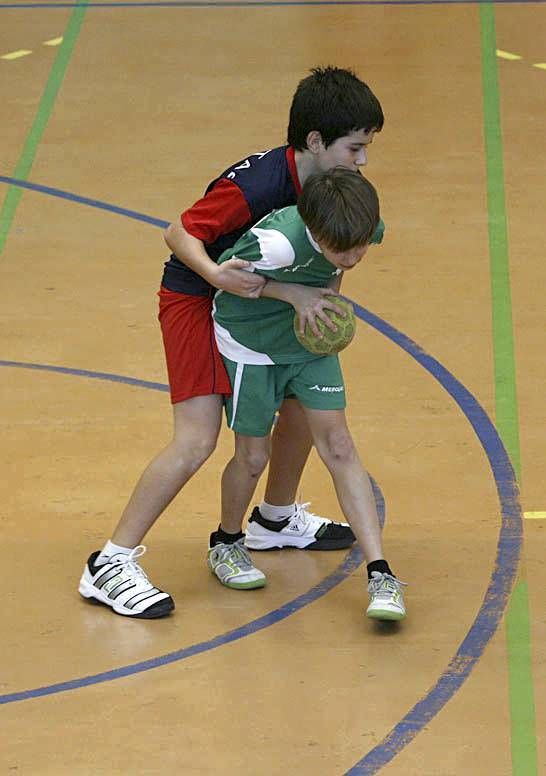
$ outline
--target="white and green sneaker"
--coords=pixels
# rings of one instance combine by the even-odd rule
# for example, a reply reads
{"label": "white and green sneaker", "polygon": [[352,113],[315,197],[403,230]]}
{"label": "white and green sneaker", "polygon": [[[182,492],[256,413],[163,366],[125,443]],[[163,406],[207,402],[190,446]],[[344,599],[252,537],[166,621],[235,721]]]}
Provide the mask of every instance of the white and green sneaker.
{"label": "white and green sneaker", "polygon": [[406,614],[402,590],[402,587],[407,585],[389,574],[373,571],[368,584],[368,592],[370,596],[370,602],[366,613],[369,618],[381,620],[401,620],[405,618]]}
{"label": "white and green sneaker", "polygon": [[233,589],[252,589],[264,587],[266,583],[266,578],[263,572],[254,567],[249,554],[244,545],[244,536],[233,544],[219,543],[209,548],[207,558],[209,568],[222,584]]}

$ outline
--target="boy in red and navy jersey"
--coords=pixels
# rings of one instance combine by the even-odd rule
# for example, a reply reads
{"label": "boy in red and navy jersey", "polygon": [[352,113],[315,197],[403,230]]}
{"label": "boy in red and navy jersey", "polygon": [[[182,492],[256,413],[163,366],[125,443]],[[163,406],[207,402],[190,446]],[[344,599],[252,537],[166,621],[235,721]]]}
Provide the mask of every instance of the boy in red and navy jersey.
{"label": "boy in red and navy jersey", "polygon": [[[231,386],[215,344],[211,319],[211,299],[217,289],[225,285],[220,278],[210,278],[211,283],[180,260],[188,254],[188,250],[178,244],[178,239],[183,232],[174,225],[167,231],[166,240],[174,251],[164,269],[160,293],[160,319],[165,349],[172,403],[177,404],[198,395],[225,395],[231,393]],[[181,226],[185,233],[200,241],[211,260],[208,264],[216,261],[224,250],[231,248],[243,233],[264,215],[288,204],[294,204],[301,189],[295,159],[295,149],[289,145],[253,154],[246,159],[235,163],[209,184],[203,197],[181,215]],[[253,284],[247,288],[237,286],[237,275],[232,292],[258,296],[262,288],[262,281],[239,271],[242,281]]]}
{"label": "boy in red and navy jersey", "polygon": [[[210,258],[216,261],[224,250],[231,248],[242,235],[265,214],[281,207],[280,202],[295,204],[301,189],[295,161],[295,150],[290,146],[284,146],[251,155],[247,158],[235,163],[209,184],[203,197],[181,215],[181,223],[187,232],[203,242]],[[162,286],[172,291],[203,296],[207,296],[217,291],[201,277],[190,270],[173,254],[165,265]]]}
{"label": "boy in red and navy jersey", "polygon": [[[115,612],[128,616],[147,618],[166,616],[175,606],[171,596],[153,586],[136,560],[145,551],[140,542],[163,511],[214,450],[221,424],[223,396],[232,393],[229,379],[216,346],[211,315],[212,297],[218,288],[249,298],[268,296],[288,302],[317,334],[316,317],[331,325],[325,311],[336,307],[324,297],[339,289],[320,289],[265,280],[248,270],[248,263],[234,258],[218,266],[215,260],[258,220],[273,210],[295,204],[304,182],[310,175],[339,165],[355,170],[367,163],[366,149],[384,123],[380,104],[367,85],[349,70],[330,67],[314,69],[298,86],[291,105],[287,145],[251,155],[228,168],[208,186],[204,196],[182,214],[179,223],[169,225],[164,237],[173,254],[165,265],[161,286],[159,316],[165,349],[174,419],[174,440],[152,460],[140,478],[112,536],[102,550],[91,554],[80,582],[80,593],[110,606]],[[346,548],[356,539],[348,525],[336,523],[307,511],[308,504],[296,504],[297,489],[312,443],[303,412],[295,399],[287,397],[281,408],[272,441],[272,451],[264,501],[254,509],[246,530],[245,546],[253,549],[253,532],[259,528],[261,549],[266,535],[270,537],[269,546],[319,550]],[[210,544],[233,545],[234,586],[243,587],[250,561],[247,551],[240,552],[242,533],[230,534],[221,524],[211,537]]]}

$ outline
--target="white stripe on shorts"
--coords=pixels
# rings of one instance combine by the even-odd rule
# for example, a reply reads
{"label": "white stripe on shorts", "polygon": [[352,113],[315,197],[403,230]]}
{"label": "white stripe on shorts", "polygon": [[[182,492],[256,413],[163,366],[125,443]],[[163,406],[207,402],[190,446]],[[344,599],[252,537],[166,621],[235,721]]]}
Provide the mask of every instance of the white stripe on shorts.
{"label": "white stripe on shorts", "polygon": [[242,363],[237,363],[237,366],[235,376],[234,383],[232,387],[232,417],[228,428],[233,428],[235,421],[242,380],[244,368],[245,365]]}

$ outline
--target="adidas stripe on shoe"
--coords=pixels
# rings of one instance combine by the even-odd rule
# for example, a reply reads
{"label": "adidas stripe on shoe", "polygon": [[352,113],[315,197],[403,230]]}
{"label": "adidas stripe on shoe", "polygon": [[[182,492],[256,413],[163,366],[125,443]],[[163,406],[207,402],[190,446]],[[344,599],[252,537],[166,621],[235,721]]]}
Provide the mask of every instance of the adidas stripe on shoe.
{"label": "adidas stripe on shoe", "polygon": [[287,548],[322,551],[349,548],[355,541],[355,536],[349,525],[344,523],[337,523],[308,511],[309,503],[297,504],[295,513],[290,517],[278,522],[266,520],[261,514],[258,507],[255,507],[249,520],[246,529],[245,545],[252,550],[267,550]]}
{"label": "adidas stripe on shoe", "polygon": [[176,607],[171,596],[152,585],[144,571],[136,560],[144,554],[147,549],[140,544],[127,555],[117,555],[102,565],[94,565],[101,551],[95,552],[89,557],[79,584],[79,592],[84,598],[96,601],[112,608],[115,613],[125,616],[144,619],[160,618],[169,614]]}

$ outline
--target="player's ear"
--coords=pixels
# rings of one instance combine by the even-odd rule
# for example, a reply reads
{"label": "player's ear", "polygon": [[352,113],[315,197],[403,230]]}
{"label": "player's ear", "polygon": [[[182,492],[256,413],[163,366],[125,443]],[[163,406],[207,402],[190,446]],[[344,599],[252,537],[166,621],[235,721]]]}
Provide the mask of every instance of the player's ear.
{"label": "player's ear", "polygon": [[306,140],[307,148],[313,153],[317,153],[324,147],[322,139],[320,132],[316,130],[312,130],[307,134]]}

